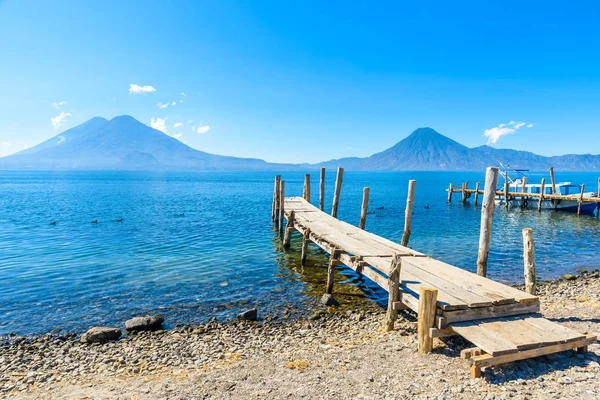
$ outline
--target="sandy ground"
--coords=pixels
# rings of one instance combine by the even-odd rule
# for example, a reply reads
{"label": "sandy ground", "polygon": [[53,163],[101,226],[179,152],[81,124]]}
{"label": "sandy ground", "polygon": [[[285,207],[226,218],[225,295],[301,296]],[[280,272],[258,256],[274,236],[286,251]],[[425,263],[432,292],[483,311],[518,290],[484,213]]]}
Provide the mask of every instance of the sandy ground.
{"label": "sandy ground", "polygon": [[[579,355],[572,351],[487,369],[482,379],[470,380],[468,373],[468,362],[459,357],[460,350],[472,345],[460,338],[436,339],[434,353],[422,356],[416,352],[416,330],[410,313],[400,319],[394,332],[386,333],[381,330],[385,312],[375,307],[370,311],[336,313],[330,312],[315,320],[304,320],[287,324],[263,323],[213,324],[185,330],[143,335],[104,345],[56,344],[52,342],[31,347],[0,347],[0,378],[1,396],[26,399],[270,399],[292,398],[327,399],[495,399],[596,399],[600,398],[600,345],[591,345],[588,354]],[[547,284],[541,287],[542,310],[545,316],[584,333],[600,334],[600,278],[587,276],[573,281],[564,281]],[[7,363],[12,364],[25,358],[23,365],[6,368]]]}

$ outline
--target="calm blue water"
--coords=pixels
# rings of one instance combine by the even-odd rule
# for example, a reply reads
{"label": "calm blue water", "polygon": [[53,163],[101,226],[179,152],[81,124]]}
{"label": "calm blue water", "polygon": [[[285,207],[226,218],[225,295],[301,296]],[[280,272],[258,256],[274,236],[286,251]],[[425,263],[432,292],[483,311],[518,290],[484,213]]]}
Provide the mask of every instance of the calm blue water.
{"label": "calm blue water", "polygon": [[[309,307],[324,292],[326,256],[313,248],[308,268],[299,267],[298,236],[287,254],[281,252],[280,241],[270,222],[274,172],[198,172],[180,173],[130,172],[0,172],[0,335],[12,332],[22,334],[46,332],[56,328],[68,331],[81,330],[93,325],[122,325],[125,320],[140,313],[162,313],[170,324],[199,322],[213,316],[224,320],[251,306],[258,306],[262,315]],[[475,271],[480,212],[473,204],[461,205],[457,194],[454,203],[447,205],[445,188],[451,183],[483,181],[484,173],[441,173],[437,172],[361,173],[346,172],[338,217],[357,225],[364,186],[371,187],[371,208],[385,207],[367,218],[367,229],[398,242],[401,238],[408,179],[417,179],[411,246],[436,258]],[[522,281],[522,227],[535,229],[538,275],[545,280],[584,268],[599,267],[600,222],[595,217],[551,212],[496,209],[488,276],[506,282]],[[347,303],[376,299],[382,294],[347,269],[339,271],[339,296]],[[303,173],[285,171],[286,195],[302,195]],[[597,175],[558,173],[557,179],[583,183],[595,191]],[[328,171],[326,191],[328,211],[331,203],[335,171]],[[318,173],[313,173],[313,203],[318,202]],[[530,175],[530,182],[541,179],[541,175]]]}

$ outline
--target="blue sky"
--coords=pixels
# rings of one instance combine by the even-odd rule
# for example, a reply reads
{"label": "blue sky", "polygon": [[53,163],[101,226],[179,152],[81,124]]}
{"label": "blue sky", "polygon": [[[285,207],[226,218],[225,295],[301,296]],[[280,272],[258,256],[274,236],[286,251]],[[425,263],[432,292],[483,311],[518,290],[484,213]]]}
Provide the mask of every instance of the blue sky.
{"label": "blue sky", "polygon": [[[286,162],[314,162],[346,156],[367,156],[393,145],[418,127],[428,126],[470,147],[486,144],[552,155],[568,153],[600,153],[600,4],[592,1],[562,2],[447,2],[323,2],[241,1],[51,1],[0,1],[0,156],[37,144],[94,116],[111,117],[127,114],[162,129],[195,148],[214,153]],[[131,85],[149,88],[141,89],[130,91]]]}

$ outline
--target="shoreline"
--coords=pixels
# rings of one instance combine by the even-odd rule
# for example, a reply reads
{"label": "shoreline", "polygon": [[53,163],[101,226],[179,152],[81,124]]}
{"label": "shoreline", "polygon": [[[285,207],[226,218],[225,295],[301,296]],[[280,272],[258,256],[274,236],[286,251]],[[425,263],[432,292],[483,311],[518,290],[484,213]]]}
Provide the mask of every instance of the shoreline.
{"label": "shoreline", "polygon": [[[481,398],[484,393],[524,394],[525,398],[543,398],[548,387],[574,398],[574,388],[581,387],[580,399],[595,398],[600,395],[600,344],[590,345],[590,352],[582,355],[569,352],[514,363],[486,370],[483,379],[468,379],[467,362],[459,357],[460,350],[471,345],[459,337],[436,339],[434,353],[422,356],[416,352],[416,329],[412,313],[401,313],[394,332],[382,332],[385,310],[373,303],[357,311],[328,309],[312,316],[289,322],[275,320],[254,322],[245,321],[217,322],[137,334],[104,344],[82,344],[73,337],[19,337],[0,345],[0,396],[28,398],[72,398],[75,394],[95,398],[121,398],[128,393],[144,398],[159,398],[167,393],[174,398],[188,398],[199,389],[207,397],[243,398],[251,395],[277,399],[293,387],[278,380],[279,375],[306,380],[306,395],[321,398],[335,395],[341,398],[356,396],[369,388],[388,385],[393,397],[408,395],[419,398],[436,393],[451,398]],[[538,283],[543,315],[581,332],[600,333],[600,278],[594,273],[572,279]],[[345,382],[351,378],[344,387],[328,387],[329,392],[322,392],[317,381],[340,380]],[[215,383],[226,379],[234,387],[230,390],[217,385],[203,385],[206,380]],[[433,382],[412,387],[420,376],[435,377]],[[262,386],[240,378],[239,374],[264,382]],[[392,371],[380,370],[387,365]]]}

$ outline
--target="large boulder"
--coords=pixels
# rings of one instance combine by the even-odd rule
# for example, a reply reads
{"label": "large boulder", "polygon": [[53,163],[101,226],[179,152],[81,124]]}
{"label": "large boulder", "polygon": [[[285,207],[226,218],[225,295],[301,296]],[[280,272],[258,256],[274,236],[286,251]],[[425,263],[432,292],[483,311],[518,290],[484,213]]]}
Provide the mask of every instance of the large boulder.
{"label": "large boulder", "polygon": [[336,298],[331,294],[324,293],[321,299],[321,303],[326,306],[339,306],[340,304]]}
{"label": "large boulder", "polygon": [[128,331],[153,331],[158,330],[162,328],[162,323],[164,322],[164,318],[161,316],[138,316],[140,317],[135,317],[125,322],[125,326]]}
{"label": "large boulder", "polygon": [[119,339],[121,335],[121,331],[119,328],[107,327],[93,327],[87,331],[81,336],[80,341],[83,343],[104,343],[115,340]]}

